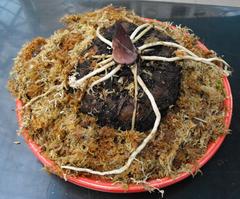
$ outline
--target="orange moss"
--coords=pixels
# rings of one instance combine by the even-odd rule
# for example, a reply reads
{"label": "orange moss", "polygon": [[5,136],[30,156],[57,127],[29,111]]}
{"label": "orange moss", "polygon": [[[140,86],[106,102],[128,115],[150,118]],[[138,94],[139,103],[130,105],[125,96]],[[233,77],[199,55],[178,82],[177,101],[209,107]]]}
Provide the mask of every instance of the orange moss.
{"label": "orange moss", "polygon": [[[66,24],[67,28],[57,32],[49,38],[37,38],[23,47],[15,61],[8,84],[9,89],[12,94],[26,103],[35,96],[45,93],[50,87],[64,83],[64,89],[55,91],[29,106],[24,112],[24,124],[34,141],[41,146],[44,154],[59,166],[68,164],[81,167],[87,167],[98,170],[109,170],[117,168],[124,164],[130,154],[141,142],[149,132],[125,131],[120,131],[107,127],[101,127],[96,124],[96,118],[80,113],[79,108],[84,91],[79,90],[71,91],[68,85],[68,76],[74,72],[74,68],[78,62],[82,62],[86,59],[90,59],[93,69],[97,63],[90,58],[96,53],[94,49],[90,48],[92,39],[96,36],[94,30],[99,26],[107,27],[119,20],[127,20],[139,25],[143,23],[143,19],[122,8],[114,8],[110,6],[103,9],[81,15],[73,15],[64,17],[62,21]],[[113,181],[132,182],[132,179],[142,180],[148,175],[151,179],[174,175],[181,171],[188,170],[185,163],[193,163],[205,152],[209,141],[224,133],[224,110],[223,101],[225,96],[221,82],[222,75],[204,64],[191,61],[181,61],[182,69],[181,94],[176,104],[162,121],[156,136],[138,156],[129,169],[118,175],[110,176]],[[197,44],[197,38],[193,34],[189,34],[187,28],[180,28],[172,29],[169,23],[161,23],[151,22],[184,46],[204,57],[211,57],[215,53],[202,51]],[[83,175],[88,176],[93,175],[68,171],[64,171],[75,176]],[[206,121],[206,123],[198,122],[194,117],[198,117]],[[88,41],[88,37],[93,38]]]}

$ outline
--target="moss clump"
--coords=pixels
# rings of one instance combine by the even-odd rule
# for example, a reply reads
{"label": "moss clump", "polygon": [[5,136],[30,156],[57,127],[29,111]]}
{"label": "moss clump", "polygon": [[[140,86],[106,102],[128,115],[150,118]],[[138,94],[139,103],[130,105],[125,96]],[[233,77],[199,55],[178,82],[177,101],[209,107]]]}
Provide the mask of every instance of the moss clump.
{"label": "moss clump", "polygon": [[[91,168],[91,169],[103,171],[115,169],[124,164],[133,150],[137,147],[146,136],[148,132],[126,131],[116,130],[112,128],[98,126],[94,117],[84,114],[79,111],[85,89],[79,90],[74,90],[68,86],[68,78],[74,71],[78,63],[82,63],[96,53],[90,48],[96,36],[96,27],[111,27],[117,20],[126,21],[138,25],[145,23],[143,19],[122,8],[114,8],[110,6],[99,10],[81,15],[66,16],[62,20],[66,25],[65,29],[60,29],[48,38],[37,38],[25,45],[19,53],[15,60],[8,84],[10,92],[25,104],[35,97],[45,93],[54,86],[61,85],[61,89],[57,89],[28,106],[24,110],[24,126],[33,140],[42,147],[42,152],[59,166],[69,164],[74,166]],[[191,164],[195,164],[197,159],[203,155],[207,148],[208,143],[225,133],[224,120],[225,113],[224,102],[225,95],[222,80],[222,73],[205,64],[188,60],[177,62],[182,68],[180,95],[175,106],[170,109],[162,121],[156,136],[137,157],[129,169],[120,174],[106,177],[112,180],[129,183],[141,180],[159,178],[167,176],[173,176],[182,171],[187,171],[191,168]],[[206,52],[198,46],[197,39],[193,34],[189,34],[187,29],[179,27],[173,29],[169,23],[149,22],[155,25],[155,28],[172,38],[180,44],[202,57],[212,57],[217,56],[211,51]],[[67,170],[63,172],[77,176],[93,176],[86,173],[78,173]],[[92,69],[96,66],[96,62],[90,62]]]}

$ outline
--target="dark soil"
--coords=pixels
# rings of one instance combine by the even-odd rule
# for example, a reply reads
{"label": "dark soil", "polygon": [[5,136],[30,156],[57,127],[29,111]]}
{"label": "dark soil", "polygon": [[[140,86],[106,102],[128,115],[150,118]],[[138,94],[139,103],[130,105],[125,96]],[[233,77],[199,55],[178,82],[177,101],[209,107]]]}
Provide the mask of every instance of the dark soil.
{"label": "dark soil", "polygon": [[[112,78],[94,87],[95,94],[86,94],[82,101],[80,112],[97,117],[97,122],[101,127],[106,125],[117,129],[126,130],[131,128],[131,121],[134,105],[134,101],[128,90],[126,88],[133,80],[133,76],[128,65],[124,65],[122,69]],[[138,73],[140,75],[155,99],[162,116],[166,115],[168,109],[170,105],[174,105],[178,97],[180,88],[181,68],[175,62],[148,61],[144,61],[139,58],[137,59]],[[151,129],[155,120],[155,116],[148,98],[140,88],[138,95],[138,102],[136,122],[135,128],[139,131],[145,131]],[[135,44],[136,47],[143,45],[146,40],[154,38],[161,41],[174,41],[173,39],[162,33],[161,33],[153,28],[137,42]],[[161,46],[157,46],[151,51],[143,53],[145,55],[151,55],[169,57],[173,56],[174,49],[172,48]],[[97,54],[112,54],[112,50],[104,43],[97,38],[93,41],[93,46],[96,50]],[[78,65],[77,70],[79,74],[76,78],[80,78],[85,75],[91,70],[89,61],[86,61]],[[112,40],[112,36],[114,33],[114,25],[112,27],[105,29],[101,32],[105,38]],[[124,26],[129,35],[135,30],[136,25],[124,22]],[[107,90],[109,94],[105,94]]]}

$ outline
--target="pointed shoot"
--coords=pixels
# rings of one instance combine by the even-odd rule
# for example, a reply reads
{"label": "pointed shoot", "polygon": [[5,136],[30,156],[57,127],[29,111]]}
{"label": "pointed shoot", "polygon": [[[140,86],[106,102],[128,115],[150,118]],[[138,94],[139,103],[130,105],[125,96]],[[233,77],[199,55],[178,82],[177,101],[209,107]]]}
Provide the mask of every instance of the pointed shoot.
{"label": "pointed shoot", "polygon": [[117,63],[122,64],[132,64],[137,58],[137,51],[130,38],[125,30],[121,24],[122,23],[117,22],[115,28],[115,34],[113,35],[112,44],[113,51],[112,52],[113,58]]}

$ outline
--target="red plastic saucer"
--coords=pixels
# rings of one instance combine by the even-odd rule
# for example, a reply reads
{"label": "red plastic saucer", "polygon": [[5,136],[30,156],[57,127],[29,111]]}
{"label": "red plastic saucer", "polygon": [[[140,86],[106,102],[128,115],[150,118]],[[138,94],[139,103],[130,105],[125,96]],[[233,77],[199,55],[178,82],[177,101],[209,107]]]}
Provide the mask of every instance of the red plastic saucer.
{"label": "red plastic saucer", "polygon": [[[105,192],[121,193],[142,192],[146,191],[143,185],[131,184],[128,187],[128,189],[124,188],[121,184],[115,184],[109,181],[98,180],[90,178],[83,177],[79,177],[65,176],[65,179],[70,182],[82,187],[100,191]],[[56,173],[56,170],[58,167],[53,161],[41,154],[41,150],[40,146],[35,143],[28,135],[27,131],[23,130],[22,134],[26,142],[35,156],[38,158],[41,163],[49,169],[52,173]],[[225,125],[226,129],[228,129],[230,125],[232,114],[233,105],[231,89],[227,77],[223,77],[223,83],[225,90],[226,94],[226,98],[224,102],[225,108],[226,106]],[[197,162],[198,162],[199,167],[193,168],[192,172],[194,172],[201,167],[212,158],[221,145],[225,138],[225,136],[221,136],[214,141],[215,142],[210,143],[206,152]],[[191,175],[188,171],[183,173],[180,173],[177,177],[173,179],[168,177],[148,181],[150,186],[158,188],[162,188],[176,183],[186,178]],[[22,116],[19,111],[22,107],[22,103],[20,100],[16,100],[17,120],[18,118],[19,127],[22,127]],[[207,51],[208,50],[203,44],[199,42],[199,47]]]}

